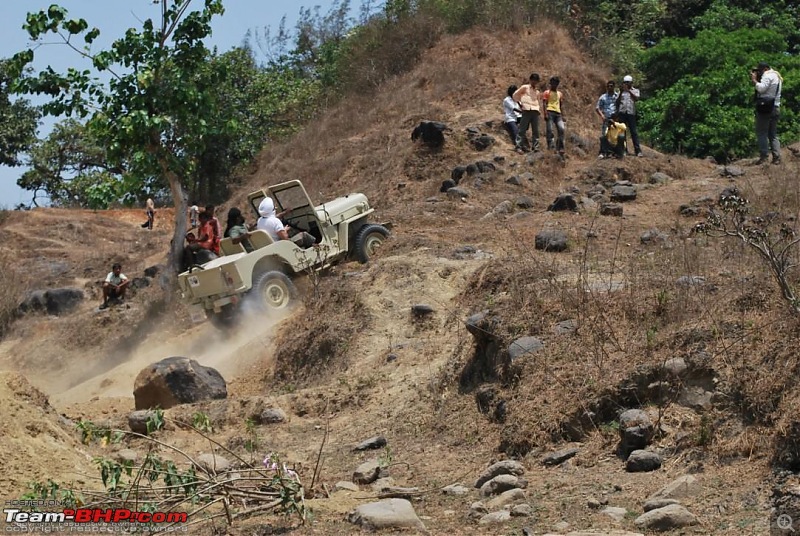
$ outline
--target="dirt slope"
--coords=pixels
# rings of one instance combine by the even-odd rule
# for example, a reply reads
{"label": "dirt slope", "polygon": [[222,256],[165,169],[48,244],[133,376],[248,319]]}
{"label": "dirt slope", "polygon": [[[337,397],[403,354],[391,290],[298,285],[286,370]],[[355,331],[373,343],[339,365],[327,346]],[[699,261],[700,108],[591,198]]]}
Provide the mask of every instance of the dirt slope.
{"label": "dirt slope", "polygon": [[[294,140],[265,148],[252,177],[222,210],[242,204],[247,191],[289,178],[301,178],[315,201],[363,190],[376,208],[377,220],[393,222],[393,237],[369,266],[346,263],[327,274],[325,283],[351,295],[363,310],[363,328],[347,336],[324,374],[277,382],[275,354],[283,347],[297,348],[294,360],[322,350],[302,344],[303,329],[321,328],[324,314],[344,326],[352,325],[333,308],[302,307],[282,322],[255,320],[226,338],[206,325],[193,326],[179,306],[157,317],[160,290],[155,282],[132,298],[128,307],[97,312],[99,281],[117,259],[131,277],[164,260],[171,235],[168,210],[159,211],[153,233],[139,228],[142,211],[65,211],[44,209],[12,214],[0,224],[12,255],[24,259],[32,288],[78,285],[89,297],[74,313],[63,317],[24,316],[0,342],[0,367],[24,372],[70,419],[106,420],[122,428],[133,405],[131,387],[136,374],[148,362],[172,355],[186,355],[219,369],[229,381],[229,401],[170,410],[167,417],[185,419],[200,409],[212,416],[216,440],[241,452],[253,404],[278,405],[290,416],[287,424],[256,429],[261,454],[277,450],[309,480],[320,451],[323,459],[321,481],[329,491],[362,461],[379,455],[390,462],[395,484],[426,490],[413,504],[432,534],[516,534],[527,524],[541,534],[566,521],[572,529],[634,529],[633,519],[650,493],[677,476],[692,472],[701,480],[701,492],[684,503],[701,521],[689,534],[765,534],[770,507],[771,424],[792,413],[784,408],[753,424],[722,403],[702,412],[679,405],[645,406],[669,431],[654,443],[668,459],[659,472],[628,474],[615,454],[614,422],[603,422],[576,442],[567,442],[559,427],[572,412],[640,367],[678,356],[694,359],[700,346],[678,342],[689,331],[703,334],[703,351],[711,354],[722,400],[738,370],[733,366],[793,329],[763,272],[740,247],[719,247],[690,233],[697,218],[679,215],[682,205],[708,206],[724,187],[734,184],[776,211],[789,210],[785,192],[799,165],[789,151],[782,167],[748,168],[738,180],[723,176],[713,163],[663,155],[646,148],[646,158],[597,162],[597,125],[593,107],[610,73],[582,55],[561,30],[529,31],[519,48],[507,45],[520,36],[474,32],[447,38],[428,52],[419,67],[392,82],[381,94],[354,98],[330,110]],[[508,84],[523,82],[532,71],[562,77],[569,137],[565,164],[549,153],[534,161],[513,152],[501,125],[501,102]],[[474,341],[462,324],[469,315],[485,309],[500,314],[507,337],[530,335],[542,338],[546,348],[511,382],[488,382],[507,402],[508,416],[502,424],[476,411],[476,393],[484,386],[461,381],[460,375],[474,355]],[[503,445],[528,445],[520,457],[529,469],[528,497],[537,518],[514,520],[501,528],[478,526],[466,516],[477,494],[449,498],[437,488],[458,481],[468,486],[490,461],[507,456]],[[54,439],[25,444],[39,458],[65,453],[64,464],[37,466],[16,455],[5,494],[20,494],[26,481],[88,472],[74,436],[51,411],[18,400],[24,387],[0,390],[0,415],[15,423],[17,409]],[[556,195],[574,188],[579,201],[598,183],[608,184],[625,179],[638,185],[637,200],[625,204],[623,218],[599,216],[597,204],[586,199],[578,212],[547,212]],[[312,501],[316,520],[296,534],[352,534],[343,514],[375,495],[366,487],[359,493],[338,492]],[[477,185],[473,176],[463,179],[470,196],[458,201],[437,192],[452,168],[479,160],[493,161],[498,169]],[[433,153],[410,142],[410,131],[423,119],[444,120],[452,129],[442,150]],[[567,232],[570,250],[560,255],[533,250],[535,233],[550,228]],[[208,451],[209,444],[182,430],[170,429],[159,437],[194,455]],[[555,469],[540,465],[541,455],[567,445],[581,449],[573,460]],[[378,433],[389,438],[389,448],[372,454],[352,454],[352,444]],[[481,153],[469,144],[465,128],[474,126],[496,138],[496,145]],[[592,496],[631,511],[618,522],[586,505]],[[703,276],[715,290],[680,287],[674,282],[683,275]],[[247,534],[289,522],[266,517],[237,528]],[[572,338],[554,334],[555,323],[572,319],[581,327]],[[528,197],[533,207],[494,212],[496,206]],[[435,310],[428,319],[410,313],[414,304],[428,304]],[[643,244],[641,234],[656,227],[666,239]],[[736,346],[725,336],[736,324],[747,343]],[[710,444],[698,444],[698,436],[710,429],[716,434]],[[516,186],[505,179],[527,172],[533,176]],[[649,184],[655,171],[670,175],[666,183]],[[7,437],[30,438],[34,432],[21,428]],[[157,318],[157,326],[137,330],[147,318]],[[13,452],[20,445],[4,442],[0,452]],[[790,371],[794,358],[777,352]],[[733,309],[747,297],[758,305]],[[124,445],[143,452],[145,446],[132,440]]]}

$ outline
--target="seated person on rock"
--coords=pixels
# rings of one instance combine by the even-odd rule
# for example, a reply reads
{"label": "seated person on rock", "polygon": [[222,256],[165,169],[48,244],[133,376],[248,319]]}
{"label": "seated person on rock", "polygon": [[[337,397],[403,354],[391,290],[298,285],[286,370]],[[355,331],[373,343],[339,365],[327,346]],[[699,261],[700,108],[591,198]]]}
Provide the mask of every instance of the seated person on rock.
{"label": "seated person on rock", "polygon": [[623,123],[617,122],[616,117],[608,118],[606,124],[607,130],[605,136],[601,136],[600,142],[601,144],[601,157],[611,157],[612,155],[619,159],[623,158],[625,153],[627,126]]}
{"label": "seated person on rock", "polygon": [[109,305],[109,301],[123,301],[129,281],[126,275],[121,273],[121,264],[115,263],[105,279],[102,286],[103,296],[103,302],[100,306],[100,309],[106,309]]}
{"label": "seated person on rock", "polygon": [[285,240],[291,240],[300,247],[304,249],[311,247],[316,243],[316,239],[308,232],[301,231],[290,238],[288,232],[290,228],[279,219],[286,214],[290,213],[292,209],[287,209],[276,215],[273,199],[266,197],[261,201],[258,209],[260,217],[257,222],[257,229],[266,231],[274,241]]}
{"label": "seated person on rock", "polygon": [[253,252],[254,248],[249,240],[250,234],[247,228],[244,217],[238,208],[234,207],[228,211],[227,223],[224,235],[225,238],[231,238],[232,244],[242,244],[247,253]]}

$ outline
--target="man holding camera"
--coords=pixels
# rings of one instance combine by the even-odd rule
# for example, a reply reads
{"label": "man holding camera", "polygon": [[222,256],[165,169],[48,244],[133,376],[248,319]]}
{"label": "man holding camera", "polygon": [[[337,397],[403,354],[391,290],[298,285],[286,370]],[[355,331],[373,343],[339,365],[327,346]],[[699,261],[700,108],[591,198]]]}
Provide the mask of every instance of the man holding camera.
{"label": "man holding camera", "polygon": [[627,74],[623,79],[622,86],[618,96],[616,104],[617,114],[619,121],[625,124],[628,132],[633,143],[634,150],[637,157],[643,156],[639,142],[636,115],[636,102],[640,97],[640,91],[633,86],[633,77]]}
{"label": "man holding camera", "polygon": [[781,162],[780,142],[777,136],[777,125],[780,114],[780,105],[782,78],[778,72],[770,68],[766,62],[761,62],[750,74],[752,82],[755,86],[756,100],[755,129],[759,151],[759,157],[756,166],[767,162],[770,150],[772,153],[772,163],[777,165]]}

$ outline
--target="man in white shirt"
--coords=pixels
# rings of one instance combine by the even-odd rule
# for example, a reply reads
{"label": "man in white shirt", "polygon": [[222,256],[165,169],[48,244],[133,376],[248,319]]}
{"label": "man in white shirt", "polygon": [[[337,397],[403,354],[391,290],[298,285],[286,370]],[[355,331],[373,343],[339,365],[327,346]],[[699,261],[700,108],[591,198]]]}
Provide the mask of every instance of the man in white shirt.
{"label": "man in white shirt", "polygon": [[617,99],[617,112],[618,120],[626,125],[629,136],[633,143],[635,154],[638,158],[643,156],[639,142],[637,126],[636,103],[640,97],[640,91],[633,86],[633,77],[627,74],[623,79],[622,86]]}
{"label": "man in white shirt", "polygon": [[261,202],[258,210],[260,217],[257,222],[256,229],[266,231],[275,242],[282,240],[292,240],[298,245],[303,248],[307,248],[313,246],[316,240],[313,236],[305,232],[301,232],[295,235],[294,239],[290,239],[287,229],[279,217],[291,212],[291,208],[285,210],[278,214],[276,214],[273,200],[269,197],[265,197]]}
{"label": "man in white shirt", "polygon": [[103,302],[99,308],[106,309],[109,305],[110,300],[120,301],[124,299],[125,294],[129,281],[126,275],[121,272],[121,264],[115,263],[103,283]]}
{"label": "man in white shirt", "polygon": [[783,79],[777,71],[770,68],[766,62],[761,62],[751,73],[751,81],[755,84],[757,106],[755,124],[756,133],[760,157],[755,164],[759,165],[767,162],[770,151],[772,151],[772,164],[779,164],[781,160],[780,142],[777,136],[777,125],[780,113],[781,88]]}

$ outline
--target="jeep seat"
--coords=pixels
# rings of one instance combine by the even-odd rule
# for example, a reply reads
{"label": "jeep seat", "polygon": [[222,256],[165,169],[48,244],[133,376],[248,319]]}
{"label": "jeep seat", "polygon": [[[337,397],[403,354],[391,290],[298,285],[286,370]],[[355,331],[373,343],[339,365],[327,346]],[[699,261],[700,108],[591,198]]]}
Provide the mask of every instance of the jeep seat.
{"label": "jeep seat", "polygon": [[237,244],[233,243],[231,238],[225,238],[220,241],[220,249],[223,255],[227,256],[232,255],[238,253],[242,253],[246,251],[244,247],[241,243]]}
{"label": "jeep seat", "polygon": [[251,232],[249,240],[254,249],[260,249],[274,243],[274,242],[270,235],[266,231],[262,230],[258,230]]}

